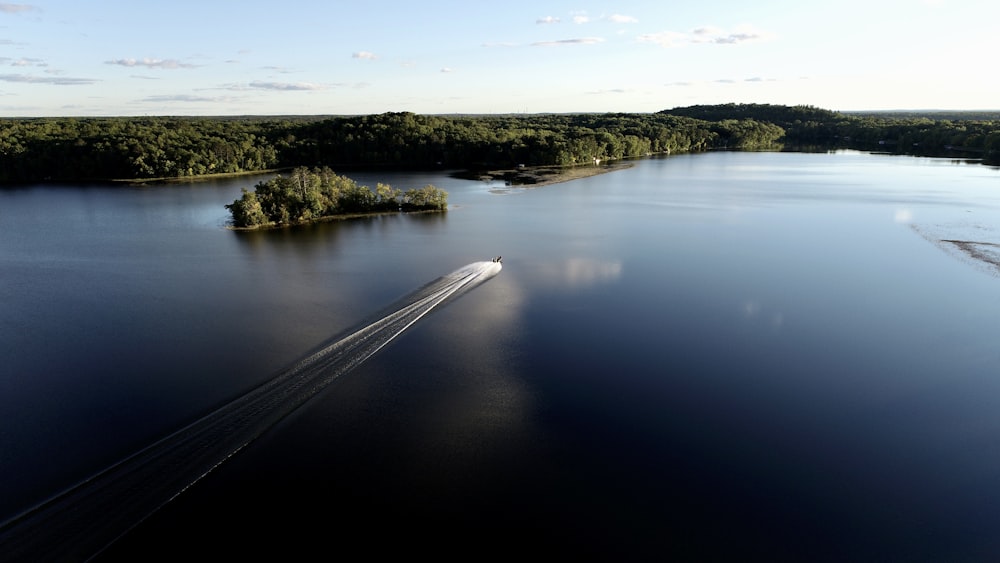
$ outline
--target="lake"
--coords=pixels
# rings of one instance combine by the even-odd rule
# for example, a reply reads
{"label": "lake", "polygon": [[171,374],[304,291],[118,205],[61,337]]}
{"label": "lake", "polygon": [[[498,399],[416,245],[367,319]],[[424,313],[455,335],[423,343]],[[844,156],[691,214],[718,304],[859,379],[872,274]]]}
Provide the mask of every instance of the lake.
{"label": "lake", "polygon": [[536,189],[456,179],[444,173],[347,173],[366,186],[382,181],[402,190],[433,184],[449,192],[450,210],[443,214],[385,216],[258,232],[229,231],[225,206],[266,176],[160,186],[30,186],[0,189],[0,521],[23,511],[263,384],[425,284],[466,265],[503,255],[502,272],[429,313],[368,359],[329,384],[103,552],[97,561],[199,556],[226,557],[405,553],[468,558],[533,555],[616,559],[676,558],[702,560],[984,560],[1000,555],[1000,448],[1000,170],[971,161],[838,151],[829,153],[721,152],[643,159],[624,170]]}

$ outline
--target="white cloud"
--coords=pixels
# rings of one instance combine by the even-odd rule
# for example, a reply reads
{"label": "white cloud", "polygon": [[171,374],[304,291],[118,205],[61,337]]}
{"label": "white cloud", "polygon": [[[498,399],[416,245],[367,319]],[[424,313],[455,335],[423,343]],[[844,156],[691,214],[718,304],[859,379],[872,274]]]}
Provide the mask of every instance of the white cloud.
{"label": "white cloud", "polygon": [[44,67],[48,65],[40,59],[30,58],[22,58],[21,59],[13,60],[10,66],[21,67],[31,66]]}
{"label": "white cloud", "polygon": [[1,74],[0,81],[23,83],[31,83],[61,85],[87,85],[95,83],[99,81],[93,79],[62,77],[55,76],[41,77],[29,75],[17,74]]}
{"label": "white cloud", "polygon": [[642,34],[637,37],[637,41],[641,43],[651,43],[659,45],[666,48],[679,46],[687,42],[687,36],[677,32],[665,31],[665,32]]}
{"label": "white cloud", "polygon": [[145,58],[140,60],[129,58],[124,59],[119,59],[105,62],[108,64],[129,67],[141,67],[167,69],[188,68],[195,68],[195,65],[184,63],[171,59],[157,59]]}
{"label": "white cloud", "polygon": [[728,44],[734,44],[765,40],[772,38],[769,33],[757,30],[751,26],[744,25],[739,27],[732,31],[728,32],[720,28],[709,26],[696,29],[692,32],[693,36],[690,42],[697,43]]}
{"label": "white cloud", "polygon": [[167,102],[210,102],[214,103],[226,101],[229,99],[227,98],[209,97],[204,96],[184,95],[158,95],[146,97],[143,101],[160,103]]}
{"label": "white cloud", "polygon": [[589,37],[587,38],[578,38],[561,40],[537,42],[530,44],[533,46],[557,46],[564,45],[585,44],[587,45],[600,43],[605,40],[601,38]]}
{"label": "white cloud", "polygon": [[254,81],[249,84],[250,88],[265,90],[292,91],[305,91],[324,90],[327,86],[311,83],[302,82],[296,83],[268,82],[267,81]]}
{"label": "white cloud", "polygon": [[0,12],[12,14],[16,14],[38,10],[35,6],[23,4],[0,3]]}
{"label": "white cloud", "polygon": [[370,60],[374,60],[378,58],[376,54],[368,51],[359,51],[352,54],[352,58]]}
{"label": "white cloud", "polygon": [[696,37],[712,37],[722,35],[725,33],[723,29],[713,26],[705,26],[698,28],[694,29],[691,33]]}
{"label": "white cloud", "polygon": [[638,23],[638,19],[634,17],[620,14],[614,14],[606,17],[606,19],[615,23],[623,24],[630,23]]}
{"label": "white cloud", "polygon": [[615,88],[613,89],[607,89],[588,92],[586,93],[589,95],[617,94],[625,94],[633,92],[627,89],[619,88]]}
{"label": "white cloud", "polygon": [[551,16],[546,16],[536,20],[536,24],[549,24],[560,23],[560,18]]}
{"label": "white cloud", "polygon": [[687,34],[678,32],[668,31],[640,35],[635,39],[641,43],[653,43],[666,48],[682,46],[686,44],[719,44],[724,45],[745,43],[768,40],[773,38],[772,34],[758,30],[750,26],[741,26],[731,31],[712,26],[705,26],[693,30]]}

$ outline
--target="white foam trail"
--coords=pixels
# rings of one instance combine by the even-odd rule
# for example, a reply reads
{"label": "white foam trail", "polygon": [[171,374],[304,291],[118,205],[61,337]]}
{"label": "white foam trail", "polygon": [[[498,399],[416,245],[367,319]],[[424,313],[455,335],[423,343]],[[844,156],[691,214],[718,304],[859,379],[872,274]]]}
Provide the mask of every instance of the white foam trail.
{"label": "white foam trail", "polygon": [[502,267],[499,262],[473,262],[407,295],[388,308],[383,316],[332,342],[266,383],[48,501],[0,525],[0,557],[5,561],[42,561],[89,560],[158,509],[213,470],[325,387],[329,383],[366,360],[436,307],[461,295],[498,274]]}

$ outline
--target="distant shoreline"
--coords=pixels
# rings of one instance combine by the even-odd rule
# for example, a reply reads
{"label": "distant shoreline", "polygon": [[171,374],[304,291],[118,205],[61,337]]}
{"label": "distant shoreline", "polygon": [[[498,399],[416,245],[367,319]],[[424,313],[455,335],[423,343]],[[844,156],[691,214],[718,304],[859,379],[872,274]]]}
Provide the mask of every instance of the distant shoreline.
{"label": "distant shoreline", "polygon": [[206,181],[221,179],[239,178],[240,177],[272,174],[276,175],[292,169],[288,168],[275,168],[253,171],[247,171],[204,174],[200,175],[169,177],[147,178],[113,178],[106,181],[112,184],[145,185],[146,184],[173,184]]}
{"label": "distant shoreline", "polygon": [[[538,166],[513,169],[465,170],[452,173],[453,177],[469,180],[502,180],[512,186],[525,187],[539,187],[593,176],[628,168],[635,165],[630,162],[615,162],[610,164],[598,165],[556,166]],[[112,184],[144,185],[149,184],[172,184],[265,175],[278,175],[291,170],[289,167],[263,170],[208,174],[192,176],[152,178],[122,178],[106,180]],[[379,171],[378,167],[370,170]],[[349,176],[350,172],[344,174]]]}
{"label": "distant shoreline", "polygon": [[599,165],[564,166],[541,166],[512,169],[493,169],[485,171],[466,171],[456,174],[455,177],[472,180],[478,179],[484,181],[503,180],[507,185],[525,188],[541,187],[607,173],[632,167],[634,164],[630,162],[616,162],[611,164]]}

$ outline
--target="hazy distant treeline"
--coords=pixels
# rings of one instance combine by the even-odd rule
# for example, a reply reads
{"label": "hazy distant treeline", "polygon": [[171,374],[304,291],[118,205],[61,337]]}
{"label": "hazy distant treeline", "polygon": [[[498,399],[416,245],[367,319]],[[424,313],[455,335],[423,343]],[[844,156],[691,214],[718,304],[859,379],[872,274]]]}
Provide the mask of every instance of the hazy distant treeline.
{"label": "hazy distant treeline", "polygon": [[780,142],[790,149],[813,146],[826,147],[837,146],[867,150],[883,150],[907,154],[942,155],[966,153],[970,156],[982,157],[987,164],[1000,164],[1000,112],[971,111],[885,112],[859,112],[843,113],[806,106],[787,106],[760,104],[725,104],[719,105],[685,107],[661,112],[713,122],[731,119],[751,119],[776,125],[785,130]]}
{"label": "hazy distant treeline", "polygon": [[510,168],[520,165],[581,165],[660,153],[678,153],[723,148],[743,150],[833,145],[925,153],[964,150],[995,163],[1000,147],[1000,121],[980,114],[969,114],[980,119],[954,119],[955,115],[877,114],[846,114],[812,107],[757,104],[729,104],[680,108],[649,114],[561,114],[434,116],[403,112],[361,116],[28,118],[0,120],[0,183],[118,179],[184,178],[211,174],[252,172],[299,167],[329,167],[339,170],[382,167],[472,169]]}

